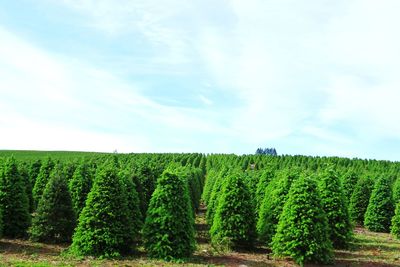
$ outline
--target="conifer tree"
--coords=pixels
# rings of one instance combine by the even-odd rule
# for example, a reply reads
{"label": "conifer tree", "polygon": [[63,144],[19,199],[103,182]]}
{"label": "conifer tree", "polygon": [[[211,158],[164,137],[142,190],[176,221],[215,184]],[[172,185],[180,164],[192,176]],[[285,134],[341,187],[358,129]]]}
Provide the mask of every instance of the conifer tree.
{"label": "conifer tree", "polygon": [[157,182],[157,185],[151,199],[143,231],[144,243],[146,249],[150,257],[167,260],[187,258],[194,252],[196,246],[195,243],[194,219],[187,186],[187,182],[180,178],[176,171],[170,168],[165,170]]}
{"label": "conifer tree", "polygon": [[394,214],[394,204],[393,204],[391,188],[389,180],[385,177],[380,177],[376,182],[373,189],[365,215],[364,224],[368,230],[376,232],[390,232],[391,219]]}
{"label": "conifer tree", "polygon": [[357,175],[353,169],[351,169],[343,176],[342,181],[343,192],[346,202],[349,203],[350,199],[351,196],[354,190],[358,180],[358,176]]}
{"label": "conifer tree", "polygon": [[323,171],[319,176],[319,185],[322,207],[327,217],[330,230],[330,237],[335,248],[347,248],[352,238],[353,231],[346,200],[345,200],[339,178],[334,170],[330,167]]}
{"label": "conifer tree", "polygon": [[31,239],[35,241],[47,243],[63,243],[70,242],[74,229],[76,220],[72,205],[71,197],[68,189],[68,185],[61,165],[59,163],[51,173],[50,178],[39,202],[37,210],[32,222],[32,226],[30,230]]}
{"label": "conifer tree", "polygon": [[227,177],[218,204],[210,232],[213,244],[218,245],[222,244],[231,248],[252,246],[256,236],[255,222],[255,208],[248,188],[241,177],[240,173],[233,173]]}
{"label": "conifer tree", "polygon": [[259,240],[268,244],[270,243],[276,231],[276,228],[279,221],[279,217],[281,213],[288,196],[287,195],[290,189],[292,182],[297,179],[299,175],[297,171],[289,170],[285,170],[279,174],[277,178],[272,181],[267,187],[265,191],[265,196],[262,204],[259,211],[259,216],[257,224],[257,231]]}
{"label": "conifer tree", "polygon": [[393,185],[393,199],[394,203],[398,203],[400,200],[400,179],[398,176]]}
{"label": "conifer tree", "polygon": [[288,199],[284,206],[282,214],[279,220],[276,234],[273,238],[272,247],[274,254],[281,256],[288,256],[293,258],[301,267],[305,263],[319,263],[328,264],[333,262],[333,251],[332,244],[329,238],[329,228],[326,216],[321,205],[321,199],[315,182],[309,178],[302,177],[293,183],[289,193]]}
{"label": "conifer tree", "polygon": [[45,160],[41,166],[39,173],[35,181],[32,194],[33,194],[34,209],[36,209],[40,199],[47,184],[50,176],[50,174],[55,165],[51,158],[50,157]]}
{"label": "conifer tree", "polygon": [[350,199],[349,210],[350,217],[353,222],[359,225],[364,226],[364,217],[368,206],[371,193],[373,189],[373,185],[374,185],[372,180],[368,178],[360,178],[357,183]]}
{"label": "conifer tree", "polygon": [[72,200],[74,211],[78,219],[78,217],[84,207],[87,196],[92,186],[92,172],[89,167],[85,162],[82,162],[75,170],[73,174],[72,178],[69,182],[69,188]]}
{"label": "conifer tree", "polygon": [[24,181],[18,170],[17,164],[14,157],[11,157],[6,160],[1,176],[0,183],[0,207],[2,208],[3,232],[4,236],[12,238],[19,237],[23,237],[27,236],[27,230],[31,222],[31,217],[29,213],[29,204]]}
{"label": "conifer tree", "polygon": [[265,192],[266,188],[271,181],[274,177],[274,172],[271,167],[262,172],[261,176],[257,185],[256,194],[256,213],[258,214],[260,207],[262,204],[265,194]]}
{"label": "conifer tree", "polygon": [[392,219],[391,224],[392,222],[391,229],[391,233],[395,238],[400,239],[400,202],[398,202],[396,206],[395,213],[395,214]]}
{"label": "conifer tree", "polygon": [[122,183],[125,189],[127,197],[127,201],[129,216],[132,222],[132,226],[131,228],[132,232],[131,235],[134,241],[138,241],[140,236],[141,231],[143,226],[143,221],[144,219],[141,213],[140,208],[139,197],[134,184],[132,180],[132,176],[130,172],[126,169],[120,171],[119,175]]}
{"label": "conifer tree", "polygon": [[93,186],[87,198],[84,208],[79,216],[78,225],[73,236],[73,241],[71,247],[71,252],[76,255],[88,255],[108,258],[111,257],[117,257],[130,251],[133,245],[132,228],[132,222],[128,206],[128,199],[121,180],[118,176],[114,161],[108,159],[97,171]]}

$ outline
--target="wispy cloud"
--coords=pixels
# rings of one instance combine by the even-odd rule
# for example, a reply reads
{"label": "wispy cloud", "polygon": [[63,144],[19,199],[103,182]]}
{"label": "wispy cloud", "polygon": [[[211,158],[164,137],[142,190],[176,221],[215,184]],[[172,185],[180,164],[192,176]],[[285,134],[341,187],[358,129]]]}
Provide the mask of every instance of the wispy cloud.
{"label": "wispy cloud", "polygon": [[[94,1],[66,0],[60,1],[44,0],[38,2],[44,10],[47,5],[59,6],[80,17],[70,27],[77,33],[90,33],[98,39],[88,44],[91,54],[104,58],[99,61],[83,54],[68,57],[58,49],[45,49],[34,44],[5,26],[0,29],[0,103],[24,125],[23,119],[38,123],[44,130],[57,122],[71,132],[100,134],[99,138],[125,140],[117,145],[132,148],[127,137],[132,135],[148,151],[197,151],[251,153],[255,147],[276,145],[281,153],[328,154],[367,157],[385,157],[384,153],[376,155],[377,147],[386,146],[385,140],[397,140],[400,135],[400,127],[395,122],[400,112],[396,101],[400,96],[397,89],[400,79],[397,73],[400,66],[400,38],[395,33],[400,22],[396,12],[400,6],[397,0],[375,1],[371,0],[307,1],[284,0],[279,2],[258,0],[240,1],[128,1],[98,0]],[[395,152],[388,152],[387,157],[396,158]]]}

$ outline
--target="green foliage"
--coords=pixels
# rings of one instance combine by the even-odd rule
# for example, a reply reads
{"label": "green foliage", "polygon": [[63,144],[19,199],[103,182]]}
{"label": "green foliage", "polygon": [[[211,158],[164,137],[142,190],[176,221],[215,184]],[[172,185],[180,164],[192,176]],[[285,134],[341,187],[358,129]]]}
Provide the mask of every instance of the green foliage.
{"label": "green foliage", "polygon": [[268,185],[273,179],[275,175],[275,172],[269,166],[269,168],[263,171],[257,185],[256,194],[256,200],[255,198],[256,206],[256,212],[258,215],[258,212],[263,202],[265,195],[265,191]]}
{"label": "green foliage", "polygon": [[345,200],[339,178],[334,170],[330,167],[322,172],[319,177],[319,185],[322,207],[327,217],[330,230],[330,239],[332,240],[334,248],[347,248],[353,236],[353,229],[351,223],[346,200]]}
{"label": "green foliage", "polygon": [[395,210],[395,214],[393,217],[391,223],[392,221],[391,229],[391,233],[395,238],[400,239],[400,202],[397,202],[396,208]]}
{"label": "green foliage", "polygon": [[227,175],[228,171],[227,169],[222,169],[218,174],[214,183],[210,197],[208,202],[207,205],[206,219],[208,224],[211,225],[213,224],[213,220],[215,212],[218,206],[219,200],[223,186],[224,180]]}
{"label": "green foliage", "polygon": [[0,206],[2,210],[3,230],[4,236],[12,238],[19,237],[27,237],[27,230],[31,222],[31,217],[29,213],[29,202],[26,190],[24,179],[20,174],[14,157],[12,157],[7,159],[0,175]]}
{"label": "green foliage", "polygon": [[31,239],[35,241],[49,243],[63,243],[70,242],[75,225],[76,220],[72,205],[71,197],[68,189],[68,185],[61,165],[57,165],[52,172],[49,181],[46,186],[37,208],[36,215],[33,217],[32,226],[30,230]]}
{"label": "green foliage", "polygon": [[358,176],[357,175],[353,169],[352,169],[345,173],[342,179],[342,184],[344,196],[347,203],[349,203],[354,190],[358,180]]}
{"label": "green foliage", "polygon": [[284,206],[282,214],[280,218],[276,234],[273,238],[272,247],[274,254],[281,256],[291,256],[298,264],[302,265],[305,263],[319,263],[328,264],[333,262],[333,253],[332,244],[329,238],[329,228],[326,216],[321,205],[321,199],[315,182],[309,178],[303,177],[294,182],[290,190],[288,199]]}
{"label": "green foliage", "polygon": [[202,199],[207,206],[212,192],[212,189],[216,180],[218,173],[215,169],[212,169],[207,172],[206,177],[204,188],[203,187]]}
{"label": "green foliage", "polygon": [[213,244],[217,245],[222,243],[227,245],[231,248],[252,246],[256,236],[255,225],[255,213],[252,199],[248,188],[239,173],[233,173],[227,177],[221,195],[210,232]]}
{"label": "green foliage", "polygon": [[132,230],[132,221],[128,207],[128,199],[120,178],[118,177],[116,168],[113,161],[108,161],[102,166],[98,168],[93,186],[87,198],[85,206],[80,215],[78,225],[73,236],[73,242],[71,246],[71,252],[76,255],[88,255],[102,257],[117,257],[130,251],[133,243]]}
{"label": "green foliage", "polygon": [[369,202],[374,183],[371,179],[367,178],[360,178],[357,183],[350,199],[349,210],[350,217],[353,222],[359,225],[364,225],[364,218]]}
{"label": "green foliage", "polygon": [[75,170],[71,180],[69,182],[69,190],[71,195],[74,211],[78,218],[85,205],[85,202],[92,186],[92,171],[86,163],[82,162]]}
{"label": "green foliage", "polygon": [[297,179],[299,175],[297,171],[291,171],[287,170],[280,173],[278,177],[273,180],[267,187],[265,191],[265,195],[259,211],[259,216],[257,224],[257,231],[259,240],[268,244],[269,244],[276,231],[276,228],[279,221],[279,216],[281,215],[283,207],[287,199],[287,195],[290,189],[292,182]]}
{"label": "green foliage", "polygon": [[130,234],[133,238],[134,242],[139,240],[141,230],[143,226],[143,216],[140,210],[140,202],[139,197],[134,184],[132,180],[132,174],[127,170],[122,170],[119,174],[122,183],[126,192],[127,197],[127,201],[129,216],[131,219],[132,226],[131,229],[132,233]]}
{"label": "green foliage", "polygon": [[376,182],[370,198],[366,213],[365,214],[364,224],[370,231],[379,232],[389,232],[391,223],[391,219],[394,213],[394,204],[393,204],[391,188],[389,180],[384,177],[380,177]]}
{"label": "green foliage", "polygon": [[394,203],[398,203],[400,200],[400,177],[398,177],[395,181],[393,185],[393,197]]}
{"label": "green foliage", "polygon": [[36,209],[38,205],[39,201],[48,182],[50,175],[51,172],[55,165],[51,158],[47,158],[43,163],[41,166],[39,173],[35,181],[35,182],[33,190],[33,195],[34,209]]}
{"label": "green foliage", "polygon": [[186,181],[180,177],[176,171],[171,169],[166,169],[157,182],[157,186],[151,198],[143,232],[145,249],[147,250],[150,257],[168,260],[187,258],[195,251],[196,244],[195,243],[194,220],[189,194]]}

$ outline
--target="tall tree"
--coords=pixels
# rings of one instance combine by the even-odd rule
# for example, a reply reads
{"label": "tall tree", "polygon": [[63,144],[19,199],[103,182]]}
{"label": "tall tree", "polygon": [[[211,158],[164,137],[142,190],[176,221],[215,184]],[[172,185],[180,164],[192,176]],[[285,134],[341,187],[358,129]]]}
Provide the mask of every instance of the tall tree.
{"label": "tall tree", "polygon": [[54,167],[55,163],[53,161],[49,156],[43,163],[40,168],[40,170],[35,182],[33,189],[33,193],[34,209],[36,209],[40,199],[47,184],[48,183],[51,172]]}
{"label": "tall tree", "polygon": [[74,229],[76,220],[72,205],[71,197],[68,188],[67,182],[61,165],[57,165],[51,173],[49,182],[47,184],[39,202],[37,210],[32,222],[32,226],[30,230],[31,239],[35,241],[47,243],[63,243],[70,242]]}
{"label": "tall tree", "polygon": [[329,234],[335,248],[347,248],[352,240],[353,232],[347,205],[340,182],[339,178],[334,170],[330,167],[329,167],[321,173],[319,177],[319,185],[322,207],[327,216],[329,226],[331,230]]}
{"label": "tall tree", "polygon": [[385,177],[380,177],[376,182],[370,198],[366,213],[365,214],[364,224],[370,231],[379,232],[390,232],[391,219],[394,214],[394,204],[392,198],[391,186],[389,179]]}
{"label": "tall tree", "polygon": [[2,207],[3,217],[3,232],[4,236],[13,238],[18,237],[27,237],[27,230],[31,222],[31,217],[29,213],[29,204],[24,179],[20,174],[14,156],[6,160],[1,176],[0,185],[0,206]]}
{"label": "tall tree", "polygon": [[98,169],[93,186],[87,198],[85,206],[80,215],[78,225],[73,237],[73,242],[71,246],[71,253],[78,255],[87,255],[103,257],[116,257],[129,252],[132,248],[133,244],[132,229],[132,222],[128,206],[128,199],[120,178],[117,174],[117,170],[113,161],[108,160],[105,164]]}
{"label": "tall tree", "polygon": [[256,236],[255,221],[255,209],[250,192],[239,173],[234,173],[228,176],[222,191],[221,195],[210,232],[213,244],[217,245],[221,244],[229,248],[244,247],[252,246]]}
{"label": "tall tree", "polygon": [[195,242],[194,219],[187,186],[187,182],[182,179],[173,169],[168,169],[163,172],[162,176],[158,179],[156,188],[151,198],[143,232],[145,247],[151,257],[167,260],[186,258],[190,256],[194,251],[196,246]]}
{"label": "tall tree", "polygon": [[274,254],[281,256],[288,256],[293,258],[301,267],[305,263],[320,263],[327,264],[333,262],[333,253],[332,244],[329,238],[329,234],[330,230],[325,213],[322,208],[321,203],[322,199],[319,194],[316,183],[309,178],[303,177],[294,182],[290,190],[288,200],[285,204],[279,222],[276,235],[273,237],[272,246]]}

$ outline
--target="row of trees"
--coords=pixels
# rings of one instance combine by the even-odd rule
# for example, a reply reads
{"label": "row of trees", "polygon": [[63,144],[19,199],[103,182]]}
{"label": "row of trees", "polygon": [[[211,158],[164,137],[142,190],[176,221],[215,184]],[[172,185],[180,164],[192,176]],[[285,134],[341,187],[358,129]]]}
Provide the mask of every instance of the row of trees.
{"label": "row of trees", "polygon": [[400,207],[398,207],[394,217],[394,203],[398,202],[400,182],[397,176],[399,164],[382,161],[351,160],[336,158],[314,158],[298,156],[287,156],[267,157],[251,156],[239,157],[232,155],[210,155],[207,164],[207,177],[203,193],[203,199],[207,206],[207,221],[211,228],[210,233],[214,246],[233,249],[237,247],[248,246],[260,242],[271,248],[276,255],[290,256],[301,264],[305,262],[332,263],[332,248],[349,248],[353,238],[353,227],[357,224],[365,227],[372,231],[387,232],[391,231],[397,237],[400,232]]}
{"label": "row of trees", "polygon": [[[155,156],[148,162],[149,155],[127,157],[110,156],[81,162],[69,173],[69,164],[56,162],[49,158],[43,161],[38,169],[36,179],[30,180],[26,176],[29,172],[23,172],[24,163],[18,162],[12,157],[3,160],[0,169],[0,224],[3,236],[10,238],[29,238],[37,242],[54,243],[71,243],[70,252],[76,255],[88,255],[100,257],[113,257],[130,253],[139,243],[143,243],[150,256],[167,259],[188,257],[195,250],[194,227],[194,215],[199,206],[204,180],[205,162],[201,156],[167,154]],[[29,195],[33,201],[30,206]]]}

